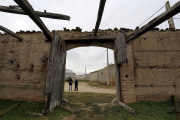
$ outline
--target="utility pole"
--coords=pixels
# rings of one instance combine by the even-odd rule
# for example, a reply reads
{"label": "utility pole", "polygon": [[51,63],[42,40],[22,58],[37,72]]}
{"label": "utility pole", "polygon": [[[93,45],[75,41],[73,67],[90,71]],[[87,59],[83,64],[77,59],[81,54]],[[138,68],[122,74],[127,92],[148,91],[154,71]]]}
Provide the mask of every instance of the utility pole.
{"label": "utility pole", "polygon": [[109,66],[108,53],[108,47],[107,50],[107,85],[109,85],[109,79],[110,75],[109,70]]}
{"label": "utility pole", "polygon": [[[169,18],[168,22],[169,24],[169,29],[175,29],[175,27],[173,17]],[[169,1],[167,1],[165,7],[166,5],[166,12],[169,8],[170,10],[170,5]]]}
{"label": "utility pole", "polygon": [[86,79],[86,65],[85,67],[85,81]]}

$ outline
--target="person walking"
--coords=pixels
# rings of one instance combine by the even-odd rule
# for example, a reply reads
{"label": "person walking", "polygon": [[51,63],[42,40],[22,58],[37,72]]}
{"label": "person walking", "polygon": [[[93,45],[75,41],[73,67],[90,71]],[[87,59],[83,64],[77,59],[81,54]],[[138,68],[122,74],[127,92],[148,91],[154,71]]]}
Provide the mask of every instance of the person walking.
{"label": "person walking", "polygon": [[76,78],[75,83],[75,90],[73,91],[78,91],[78,80]]}
{"label": "person walking", "polygon": [[71,78],[70,76],[69,83],[69,90],[70,92],[70,87],[72,92],[72,82],[73,82]]}

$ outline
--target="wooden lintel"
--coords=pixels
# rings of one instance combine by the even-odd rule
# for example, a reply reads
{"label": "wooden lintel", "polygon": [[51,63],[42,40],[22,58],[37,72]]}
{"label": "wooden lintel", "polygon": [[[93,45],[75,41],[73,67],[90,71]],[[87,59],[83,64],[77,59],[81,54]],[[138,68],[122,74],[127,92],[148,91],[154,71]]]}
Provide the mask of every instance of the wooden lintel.
{"label": "wooden lintel", "polygon": [[[53,13],[46,12],[34,11],[36,15],[40,16],[38,17],[43,17],[55,19],[70,20],[70,17],[66,15],[61,14]],[[27,15],[26,12],[25,13],[22,9],[18,9],[17,6],[12,6],[8,7],[4,6],[0,6],[0,11],[5,12],[19,14],[23,15]]]}
{"label": "wooden lintel", "polygon": [[106,0],[100,0],[100,3],[98,13],[96,24],[94,32],[94,36],[96,36],[98,31],[101,20],[104,9],[105,4]]}
{"label": "wooden lintel", "polygon": [[1,30],[13,36],[21,41],[24,39],[22,37],[17,35],[17,34],[10,30],[0,25],[0,30]]}
{"label": "wooden lintel", "polygon": [[14,0],[22,9],[37,25],[43,32],[43,33],[46,37],[48,40],[49,41],[51,42],[52,40],[50,32],[42,21],[39,17],[34,11],[32,7],[27,0]]}
{"label": "wooden lintel", "polygon": [[143,34],[157,26],[163,22],[167,20],[173,16],[180,12],[180,1],[175,4],[169,9],[155,18],[145,25],[139,29],[134,32],[130,35],[126,37],[126,43],[128,43],[133,40],[134,40]]}
{"label": "wooden lintel", "polygon": [[69,38],[64,38],[65,43],[66,42],[73,41],[82,41],[95,40],[99,40],[110,41],[114,41],[116,38],[116,36],[85,36],[83,37]]}

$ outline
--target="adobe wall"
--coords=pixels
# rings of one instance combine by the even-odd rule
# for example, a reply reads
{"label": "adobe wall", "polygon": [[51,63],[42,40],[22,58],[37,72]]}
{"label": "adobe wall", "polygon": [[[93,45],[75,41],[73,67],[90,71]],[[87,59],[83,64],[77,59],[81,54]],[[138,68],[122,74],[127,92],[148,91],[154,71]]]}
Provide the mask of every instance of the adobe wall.
{"label": "adobe wall", "polygon": [[134,64],[135,82],[135,89],[137,101],[142,100],[151,100],[156,101],[165,100],[169,100],[173,94],[178,95],[180,95],[180,31],[152,31],[145,34],[133,41],[133,51],[135,66]]}
{"label": "adobe wall", "polygon": [[47,70],[47,62],[50,50],[50,44],[47,43],[43,34],[41,33],[34,33],[32,34],[22,34],[20,35],[24,38],[22,43],[21,42],[15,38],[9,35],[0,35],[0,99],[9,99],[18,100],[37,101],[44,101],[44,97],[42,93],[46,76]]}
{"label": "adobe wall", "polygon": [[[132,42],[125,47],[127,47],[128,63],[123,63],[120,69],[121,71],[121,78],[122,98],[123,102],[128,103],[135,102],[141,100],[169,100],[172,94],[180,95],[180,31],[170,31],[151,31],[143,35]],[[16,100],[39,101],[44,101],[43,90],[45,80],[47,71],[47,60],[49,55],[50,49],[50,43],[46,42],[46,39],[42,33],[28,32],[20,32],[19,34],[25,39],[21,42],[15,38],[8,35],[0,35],[0,99],[12,99]],[[93,32],[89,32],[69,31],[59,31],[60,36],[64,38],[70,38],[82,36],[92,36]],[[121,30],[100,30],[97,35],[118,35]],[[124,32],[129,34],[127,30]],[[105,77],[105,70],[103,73]],[[105,79],[103,80],[107,80],[107,76]]]}

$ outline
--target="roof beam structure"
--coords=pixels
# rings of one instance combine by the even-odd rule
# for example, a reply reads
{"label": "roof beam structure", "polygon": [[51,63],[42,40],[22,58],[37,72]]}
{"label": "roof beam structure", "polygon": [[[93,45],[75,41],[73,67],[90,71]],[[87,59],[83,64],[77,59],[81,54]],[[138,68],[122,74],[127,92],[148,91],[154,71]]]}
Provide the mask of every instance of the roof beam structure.
{"label": "roof beam structure", "polygon": [[20,36],[19,36],[15,33],[8,29],[0,25],[0,30],[1,30],[13,36],[21,41],[24,39]]}
{"label": "roof beam structure", "polygon": [[98,14],[95,28],[94,33],[93,35],[96,36],[98,31],[101,20],[103,14],[104,8],[106,1],[107,0],[100,0],[100,2]]}
{"label": "roof beam structure", "polygon": [[[34,11],[36,15],[40,16],[38,17],[43,17],[55,19],[70,20],[70,17],[66,15],[53,13],[47,13],[49,12],[45,13],[47,12]],[[23,15],[27,15],[26,12],[25,13],[22,9],[18,9],[18,7],[16,6],[12,6],[8,7],[4,6],[0,6],[0,11],[10,13],[20,14]]]}
{"label": "roof beam structure", "polygon": [[32,7],[28,1],[26,0],[14,0],[22,9],[37,25],[43,32],[43,33],[46,37],[48,40],[49,41],[51,42],[52,40],[50,32],[42,21],[39,17],[34,11]]}
{"label": "roof beam structure", "polygon": [[157,26],[163,22],[167,20],[173,16],[180,12],[180,1],[175,4],[169,9],[158,16],[145,25],[139,29],[138,29],[130,35],[126,37],[126,43],[128,43],[133,40],[134,40],[138,37],[150,30]]}

